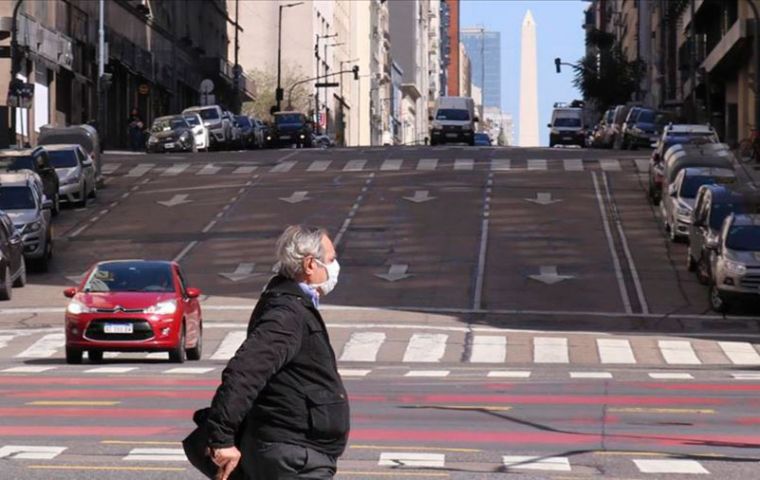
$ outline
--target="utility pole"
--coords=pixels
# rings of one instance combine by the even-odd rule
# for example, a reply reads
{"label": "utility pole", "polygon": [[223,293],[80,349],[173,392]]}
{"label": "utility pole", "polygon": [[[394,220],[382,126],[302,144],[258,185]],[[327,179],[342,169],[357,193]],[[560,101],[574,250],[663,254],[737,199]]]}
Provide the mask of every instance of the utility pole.
{"label": "utility pole", "polygon": [[[323,60],[324,64],[324,74],[325,78],[328,75],[329,67],[327,60],[327,47],[335,47],[344,45],[346,43],[342,42],[341,43],[325,44],[324,47],[324,56]],[[325,118],[325,135],[329,128],[329,116],[328,95],[327,91],[328,87],[325,87],[324,94]],[[333,35],[337,37],[337,34]]]}
{"label": "utility pole", "polygon": [[697,111],[696,91],[697,75],[696,61],[697,49],[696,24],[695,13],[695,0],[690,0],[691,19],[689,32],[690,32],[691,49],[689,57],[690,63],[690,71],[691,85],[690,100],[692,111],[692,121],[695,123],[699,121],[699,117]]}
{"label": "utility pole", "polygon": [[[324,40],[327,39],[337,37],[337,33],[329,35],[323,35],[317,34],[316,37],[315,50],[314,48],[316,63],[316,78],[319,82],[320,74],[320,62],[319,47],[320,39]],[[320,107],[319,96],[319,88],[315,88],[315,103],[314,114],[316,115],[316,119],[317,133],[321,133],[320,129],[319,120]]]}
{"label": "utility pole", "polygon": [[480,125],[481,127],[483,124],[483,120],[485,104],[485,53],[484,55],[485,47],[484,49],[485,41],[485,30],[482,25],[480,29],[481,33],[481,100]]}
{"label": "utility pole", "polygon": [[755,130],[760,130],[760,14],[753,0],[748,0],[748,3],[752,9],[755,20],[753,25],[754,43],[753,53],[754,59],[754,71],[755,75],[754,82],[754,96]]}
{"label": "utility pole", "polygon": [[98,98],[97,108],[96,129],[98,133],[99,140],[103,145],[105,141],[106,124],[107,120],[106,111],[106,90],[107,82],[105,78],[105,31],[104,27],[105,17],[105,0],[99,0],[98,46],[98,74],[96,87],[97,91],[97,100]]}
{"label": "utility pole", "polygon": [[[233,90],[234,98],[234,102],[233,109],[234,113],[239,115],[241,110],[240,93],[241,68],[239,64],[239,0],[235,0],[235,18],[234,55],[233,80],[234,92]],[[279,76],[278,78],[278,84],[279,82]]]}
{"label": "utility pole", "polygon": [[[24,0],[18,0],[13,9],[12,20],[10,53],[11,59],[11,72],[10,85],[15,82],[18,71],[18,47],[17,34],[18,26],[17,19],[19,10]],[[17,145],[16,132],[16,111],[15,107],[11,114],[11,135],[13,139],[13,144]]]}
{"label": "utility pole", "polygon": [[282,22],[282,12],[284,8],[288,8],[303,4],[305,2],[299,2],[279,6],[278,27],[278,43],[277,66],[277,78],[276,99],[275,111],[280,111],[281,106],[281,102],[283,98],[283,90],[281,86],[281,56]]}

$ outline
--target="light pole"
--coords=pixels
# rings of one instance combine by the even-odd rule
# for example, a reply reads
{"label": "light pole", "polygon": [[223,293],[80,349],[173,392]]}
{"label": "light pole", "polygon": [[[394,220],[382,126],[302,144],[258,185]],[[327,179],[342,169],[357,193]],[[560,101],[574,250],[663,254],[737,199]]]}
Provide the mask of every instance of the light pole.
{"label": "light pole", "polygon": [[281,103],[283,96],[283,91],[281,87],[281,42],[282,20],[282,12],[284,8],[289,8],[303,4],[305,2],[297,2],[279,6],[278,27],[278,44],[277,67],[277,77],[276,100],[276,104],[275,111],[280,111]]}
{"label": "light pole", "polygon": [[[316,37],[315,49],[314,49],[316,61],[316,75],[317,81],[319,81],[320,75],[320,62],[319,47],[320,39],[325,40],[325,39],[334,38],[338,36],[336,32],[335,34],[323,35],[317,34]],[[316,116],[316,121],[318,132],[319,134],[319,118],[318,118],[320,109],[319,94],[319,88],[315,88],[315,95],[314,93],[315,100],[314,113]]]}
{"label": "light pole", "polygon": [[[344,106],[345,102],[343,90],[343,83],[342,74],[341,72],[340,81],[340,132],[344,147],[346,143],[345,140],[345,129],[346,125],[345,118]],[[348,63],[356,62],[360,60],[359,58],[355,58],[350,60],[344,60],[339,62],[339,71],[344,73],[343,64]]]}
{"label": "light pole", "polygon": [[754,81],[755,117],[755,131],[760,130],[760,14],[756,6],[752,0],[747,0],[752,10],[755,19],[753,28],[754,40],[754,63],[755,77]]}
{"label": "light pole", "polygon": [[[324,56],[323,60],[324,64],[324,72],[325,78],[328,74],[329,66],[327,62],[327,47],[335,47],[345,45],[344,41],[339,43],[327,44],[324,45]],[[325,117],[325,133],[327,133],[329,128],[329,111],[327,89],[329,87],[325,87],[324,95]]]}

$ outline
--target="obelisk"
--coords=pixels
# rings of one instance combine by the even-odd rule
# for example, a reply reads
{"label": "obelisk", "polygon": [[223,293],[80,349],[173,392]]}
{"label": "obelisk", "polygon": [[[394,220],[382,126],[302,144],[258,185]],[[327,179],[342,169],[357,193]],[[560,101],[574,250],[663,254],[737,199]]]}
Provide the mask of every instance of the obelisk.
{"label": "obelisk", "polygon": [[539,146],[538,117],[537,76],[536,29],[536,23],[530,10],[528,10],[523,20],[521,34],[520,92],[519,147],[534,147]]}

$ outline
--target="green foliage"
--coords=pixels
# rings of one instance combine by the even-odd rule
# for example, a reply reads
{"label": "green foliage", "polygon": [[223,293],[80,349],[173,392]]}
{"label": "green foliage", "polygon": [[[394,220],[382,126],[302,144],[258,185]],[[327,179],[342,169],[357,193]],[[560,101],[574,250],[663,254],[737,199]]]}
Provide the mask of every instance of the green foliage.
{"label": "green foliage", "polygon": [[[256,117],[264,121],[271,121],[270,108],[276,104],[275,93],[277,82],[277,74],[276,67],[267,69],[255,70],[249,74],[253,78],[257,93],[253,101],[242,103],[242,113]],[[313,107],[313,100],[311,94],[312,82],[306,82],[292,88],[291,101],[293,109],[306,113]],[[288,95],[292,85],[308,77],[298,70],[283,64],[281,79],[281,84],[284,91],[284,98],[281,103],[282,110],[288,109]]]}

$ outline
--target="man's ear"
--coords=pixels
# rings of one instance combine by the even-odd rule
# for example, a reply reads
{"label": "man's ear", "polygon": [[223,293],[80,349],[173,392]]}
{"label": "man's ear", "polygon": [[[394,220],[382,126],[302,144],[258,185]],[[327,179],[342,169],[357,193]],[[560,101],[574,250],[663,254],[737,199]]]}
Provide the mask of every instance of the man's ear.
{"label": "man's ear", "polygon": [[303,270],[305,275],[309,276],[309,275],[313,274],[314,270],[314,257],[310,256],[306,256],[302,261]]}

